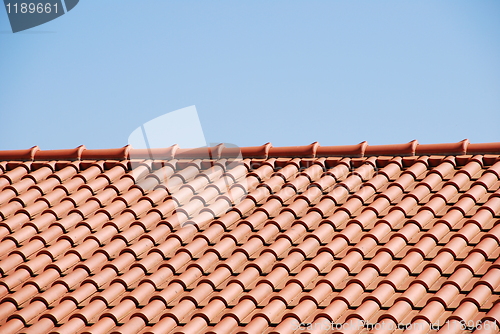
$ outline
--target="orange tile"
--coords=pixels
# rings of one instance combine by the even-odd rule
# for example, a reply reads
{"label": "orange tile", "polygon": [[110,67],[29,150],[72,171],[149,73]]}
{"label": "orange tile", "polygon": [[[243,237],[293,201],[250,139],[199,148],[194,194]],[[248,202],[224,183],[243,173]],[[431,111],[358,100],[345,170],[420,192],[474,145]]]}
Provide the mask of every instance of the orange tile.
{"label": "orange tile", "polygon": [[[274,147],[270,144],[240,149],[245,160],[229,165],[226,159],[237,152],[220,144],[202,151],[173,147],[155,150],[154,161],[149,150],[135,150],[129,147],[109,150],[88,150],[82,146],[74,149],[44,151],[37,148],[15,151],[0,151],[0,326],[10,332],[43,333],[131,333],[196,332],[229,333],[228,328],[247,333],[291,332],[296,321],[317,324],[324,320],[357,324],[361,321],[419,323],[470,320],[498,321],[500,234],[496,218],[500,212],[500,151],[497,144],[470,144],[466,141],[448,144],[422,145],[415,141],[405,144],[371,146],[364,142],[358,145],[322,147],[318,143],[295,147]],[[439,319],[435,316],[445,308]]]}

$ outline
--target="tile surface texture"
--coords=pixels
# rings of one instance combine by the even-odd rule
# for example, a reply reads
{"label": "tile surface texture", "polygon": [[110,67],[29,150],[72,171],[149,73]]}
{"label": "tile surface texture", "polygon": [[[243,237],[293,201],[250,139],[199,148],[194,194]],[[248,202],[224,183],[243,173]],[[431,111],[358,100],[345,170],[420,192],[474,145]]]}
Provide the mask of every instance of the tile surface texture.
{"label": "tile surface texture", "polygon": [[0,333],[353,333],[499,333],[500,309],[500,143],[473,144],[465,140],[459,143],[423,145],[415,141],[405,144],[371,146],[364,142],[357,145],[324,147],[316,144],[292,147],[273,147],[269,143],[258,147],[230,148],[220,145],[208,148],[188,149],[176,147],[142,150],[129,147],[105,150],[88,150],[83,146],[73,149],[0,151]]}

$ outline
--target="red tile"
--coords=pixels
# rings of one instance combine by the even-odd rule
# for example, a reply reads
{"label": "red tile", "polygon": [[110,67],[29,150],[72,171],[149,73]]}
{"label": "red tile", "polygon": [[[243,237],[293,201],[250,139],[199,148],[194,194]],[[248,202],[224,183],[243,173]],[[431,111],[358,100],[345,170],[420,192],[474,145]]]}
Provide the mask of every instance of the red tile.
{"label": "red tile", "polygon": [[26,325],[23,321],[23,320],[15,318],[9,321],[4,325],[2,327],[2,331],[6,333],[17,333],[17,332],[25,327],[26,327]]}
{"label": "red tile", "polygon": [[[0,313],[8,316],[4,329],[30,333],[61,332],[108,333],[166,332],[181,333],[202,332],[227,333],[231,327],[237,332],[290,332],[291,320],[317,323],[325,320],[358,324],[361,320],[375,322],[420,322],[479,319],[488,311],[485,320],[497,320],[495,298],[499,288],[497,263],[500,234],[494,217],[500,212],[499,184],[500,166],[496,144],[469,144],[465,142],[423,146],[414,141],[407,144],[379,146],[358,145],[339,147],[310,146],[274,148],[269,144],[240,151],[250,158],[231,166],[218,159],[237,152],[221,145],[206,149],[206,158],[195,160],[189,157],[202,153],[175,147],[156,150],[163,160],[140,161],[150,158],[149,152],[125,148],[114,150],[87,150],[83,147],[68,150],[7,152],[14,161],[28,158],[34,162],[0,162],[0,251],[0,273]],[[444,307],[448,307],[437,320],[436,315]],[[17,311],[15,305],[25,306]]]}
{"label": "red tile", "polygon": [[418,141],[414,140],[406,144],[386,145],[377,145],[375,146],[371,145],[367,146],[364,154],[367,156],[372,155],[395,155],[402,156],[409,155],[411,156],[415,154],[415,151],[418,145]]}
{"label": "red tile", "polygon": [[323,157],[342,156],[351,156],[355,157],[359,156],[363,156],[365,151],[368,144],[367,142],[363,142],[357,145],[333,146],[324,146],[326,147],[319,146],[317,149],[316,154],[318,157],[325,156]]}

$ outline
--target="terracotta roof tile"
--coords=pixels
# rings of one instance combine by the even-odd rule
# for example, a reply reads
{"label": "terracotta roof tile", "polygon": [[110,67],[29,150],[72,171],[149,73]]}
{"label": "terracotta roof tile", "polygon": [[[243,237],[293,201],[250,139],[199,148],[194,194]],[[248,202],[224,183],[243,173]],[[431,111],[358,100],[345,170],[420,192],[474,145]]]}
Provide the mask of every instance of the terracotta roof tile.
{"label": "terracotta roof tile", "polygon": [[83,146],[66,150],[40,150],[37,146],[27,150],[0,151],[0,324],[3,333],[325,333],[325,324],[344,333],[362,333],[371,329],[377,333],[398,333],[411,324],[414,332],[462,333],[464,322],[476,333],[497,333],[500,319],[500,143],[472,144],[465,140],[458,143],[424,145],[414,141],[405,144],[370,146],[366,142],[356,145],[323,147],[318,144],[292,147],[273,147],[270,143],[256,147],[237,148],[221,145],[198,149],[169,148],[144,150],[127,147],[107,150],[88,150]]}

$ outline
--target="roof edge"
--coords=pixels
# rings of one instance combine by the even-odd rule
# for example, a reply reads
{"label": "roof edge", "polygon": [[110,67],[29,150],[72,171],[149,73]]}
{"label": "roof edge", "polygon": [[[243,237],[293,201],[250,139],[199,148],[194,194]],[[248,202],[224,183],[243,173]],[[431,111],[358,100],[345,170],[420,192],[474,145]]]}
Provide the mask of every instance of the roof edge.
{"label": "roof edge", "polygon": [[22,150],[0,150],[0,160],[11,161],[84,160],[118,160],[141,159],[172,159],[200,157],[215,159],[235,157],[265,159],[269,158],[296,157],[300,158],[337,157],[399,156],[446,155],[468,155],[489,154],[500,155],[500,142],[488,143],[470,143],[468,138],[456,143],[419,144],[417,140],[402,144],[382,145],[370,145],[365,141],[355,145],[327,146],[322,146],[317,142],[302,146],[274,147],[270,142],[260,146],[246,147],[230,147],[220,144],[215,146],[190,149],[186,148],[180,148],[176,145],[165,148],[135,149],[128,145],[121,148],[107,149],[88,149],[83,145],[72,149],[42,150],[37,146]]}

